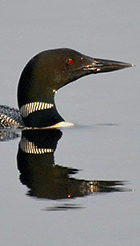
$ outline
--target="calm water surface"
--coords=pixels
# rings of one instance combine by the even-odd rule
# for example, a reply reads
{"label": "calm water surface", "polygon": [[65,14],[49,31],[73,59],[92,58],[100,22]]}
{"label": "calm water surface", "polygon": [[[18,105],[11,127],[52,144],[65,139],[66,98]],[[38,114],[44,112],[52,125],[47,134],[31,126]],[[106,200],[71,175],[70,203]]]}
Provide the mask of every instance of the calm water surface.
{"label": "calm water surface", "polygon": [[[140,72],[139,46],[140,32],[139,1],[125,1],[109,2],[98,1],[68,2],[46,3],[46,1],[31,1],[27,3],[21,2],[16,1],[1,1],[0,6],[1,25],[0,23],[1,37],[1,103],[16,107],[16,90],[19,76],[26,62],[34,55],[40,51],[51,48],[64,47],[74,48],[80,52],[95,57],[118,60],[135,63],[137,67],[108,74],[86,77],[60,90],[56,97],[56,103],[60,113],[66,120],[75,124],[73,127],[50,133],[29,132],[19,133],[19,137],[12,140],[0,142],[0,156],[1,160],[0,171],[0,194],[1,198],[0,209],[0,239],[1,245],[9,246],[25,245],[30,246],[43,245],[81,245],[124,246],[139,245],[140,217],[139,211],[140,197],[140,183],[139,179],[140,169],[139,161],[140,157],[140,118],[139,107],[140,101],[139,96],[140,86],[139,82]],[[34,150],[34,154],[28,153],[30,149]],[[37,154],[38,150],[45,153]]]}

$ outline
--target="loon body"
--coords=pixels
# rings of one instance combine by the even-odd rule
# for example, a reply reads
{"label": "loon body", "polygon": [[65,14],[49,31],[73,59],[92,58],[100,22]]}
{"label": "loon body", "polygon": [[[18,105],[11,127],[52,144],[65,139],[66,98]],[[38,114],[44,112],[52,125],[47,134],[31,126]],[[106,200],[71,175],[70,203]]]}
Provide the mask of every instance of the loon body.
{"label": "loon body", "polygon": [[54,99],[55,94],[57,90],[66,85],[84,76],[92,74],[107,72],[113,71],[133,66],[132,64],[121,62],[116,61],[93,58],[84,55],[74,50],[64,48],[58,49],[45,51],[40,53],[35,56],[28,62],[23,71],[20,78],[18,88],[18,101],[19,111],[15,109],[5,106],[0,106],[0,127],[9,126],[14,126],[18,127],[22,126],[31,127],[39,127],[58,126],[64,123],[64,120],[57,111]]}

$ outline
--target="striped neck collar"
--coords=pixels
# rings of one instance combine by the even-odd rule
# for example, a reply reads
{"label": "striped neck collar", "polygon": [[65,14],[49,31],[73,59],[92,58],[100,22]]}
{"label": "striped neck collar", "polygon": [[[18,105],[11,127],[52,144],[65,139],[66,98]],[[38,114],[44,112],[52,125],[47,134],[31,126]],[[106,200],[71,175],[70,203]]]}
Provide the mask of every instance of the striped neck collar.
{"label": "striped neck collar", "polygon": [[34,143],[29,141],[24,137],[23,137],[20,142],[20,147],[23,152],[30,154],[37,154],[41,155],[39,154],[53,153],[54,151],[54,149],[48,148],[38,148]]}
{"label": "striped neck collar", "polygon": [[43,102],[32,102],[30,103],[29,103],[25,105],[24,105],[20,108],[20,112],[22,116],[23,117],[25,118],[26,117],[30,114],[34,112],[42,110],[50,109],[55,106],[53,105],[55,104]]}

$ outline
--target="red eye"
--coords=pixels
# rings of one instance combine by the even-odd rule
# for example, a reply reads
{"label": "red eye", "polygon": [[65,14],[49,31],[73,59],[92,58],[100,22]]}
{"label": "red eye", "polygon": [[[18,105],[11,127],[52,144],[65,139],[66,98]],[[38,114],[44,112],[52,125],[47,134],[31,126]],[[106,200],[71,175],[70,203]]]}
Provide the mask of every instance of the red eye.
{"label": "red eye", "polygon": [[67,61],[68,66],[69,65],[73,65],[74,61],[74,59],[69,58]]}

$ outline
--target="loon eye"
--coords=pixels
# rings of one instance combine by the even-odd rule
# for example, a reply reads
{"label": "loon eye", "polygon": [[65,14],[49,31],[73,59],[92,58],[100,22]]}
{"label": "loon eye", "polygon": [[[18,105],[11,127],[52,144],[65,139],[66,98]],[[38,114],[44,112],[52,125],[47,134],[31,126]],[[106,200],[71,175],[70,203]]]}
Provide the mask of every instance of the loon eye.
{"label": "loon eye", "polygon": [[67,61],[67,65],[71,65],[69,66],[73,65],[74,61],[74,59],[69,58]]}

